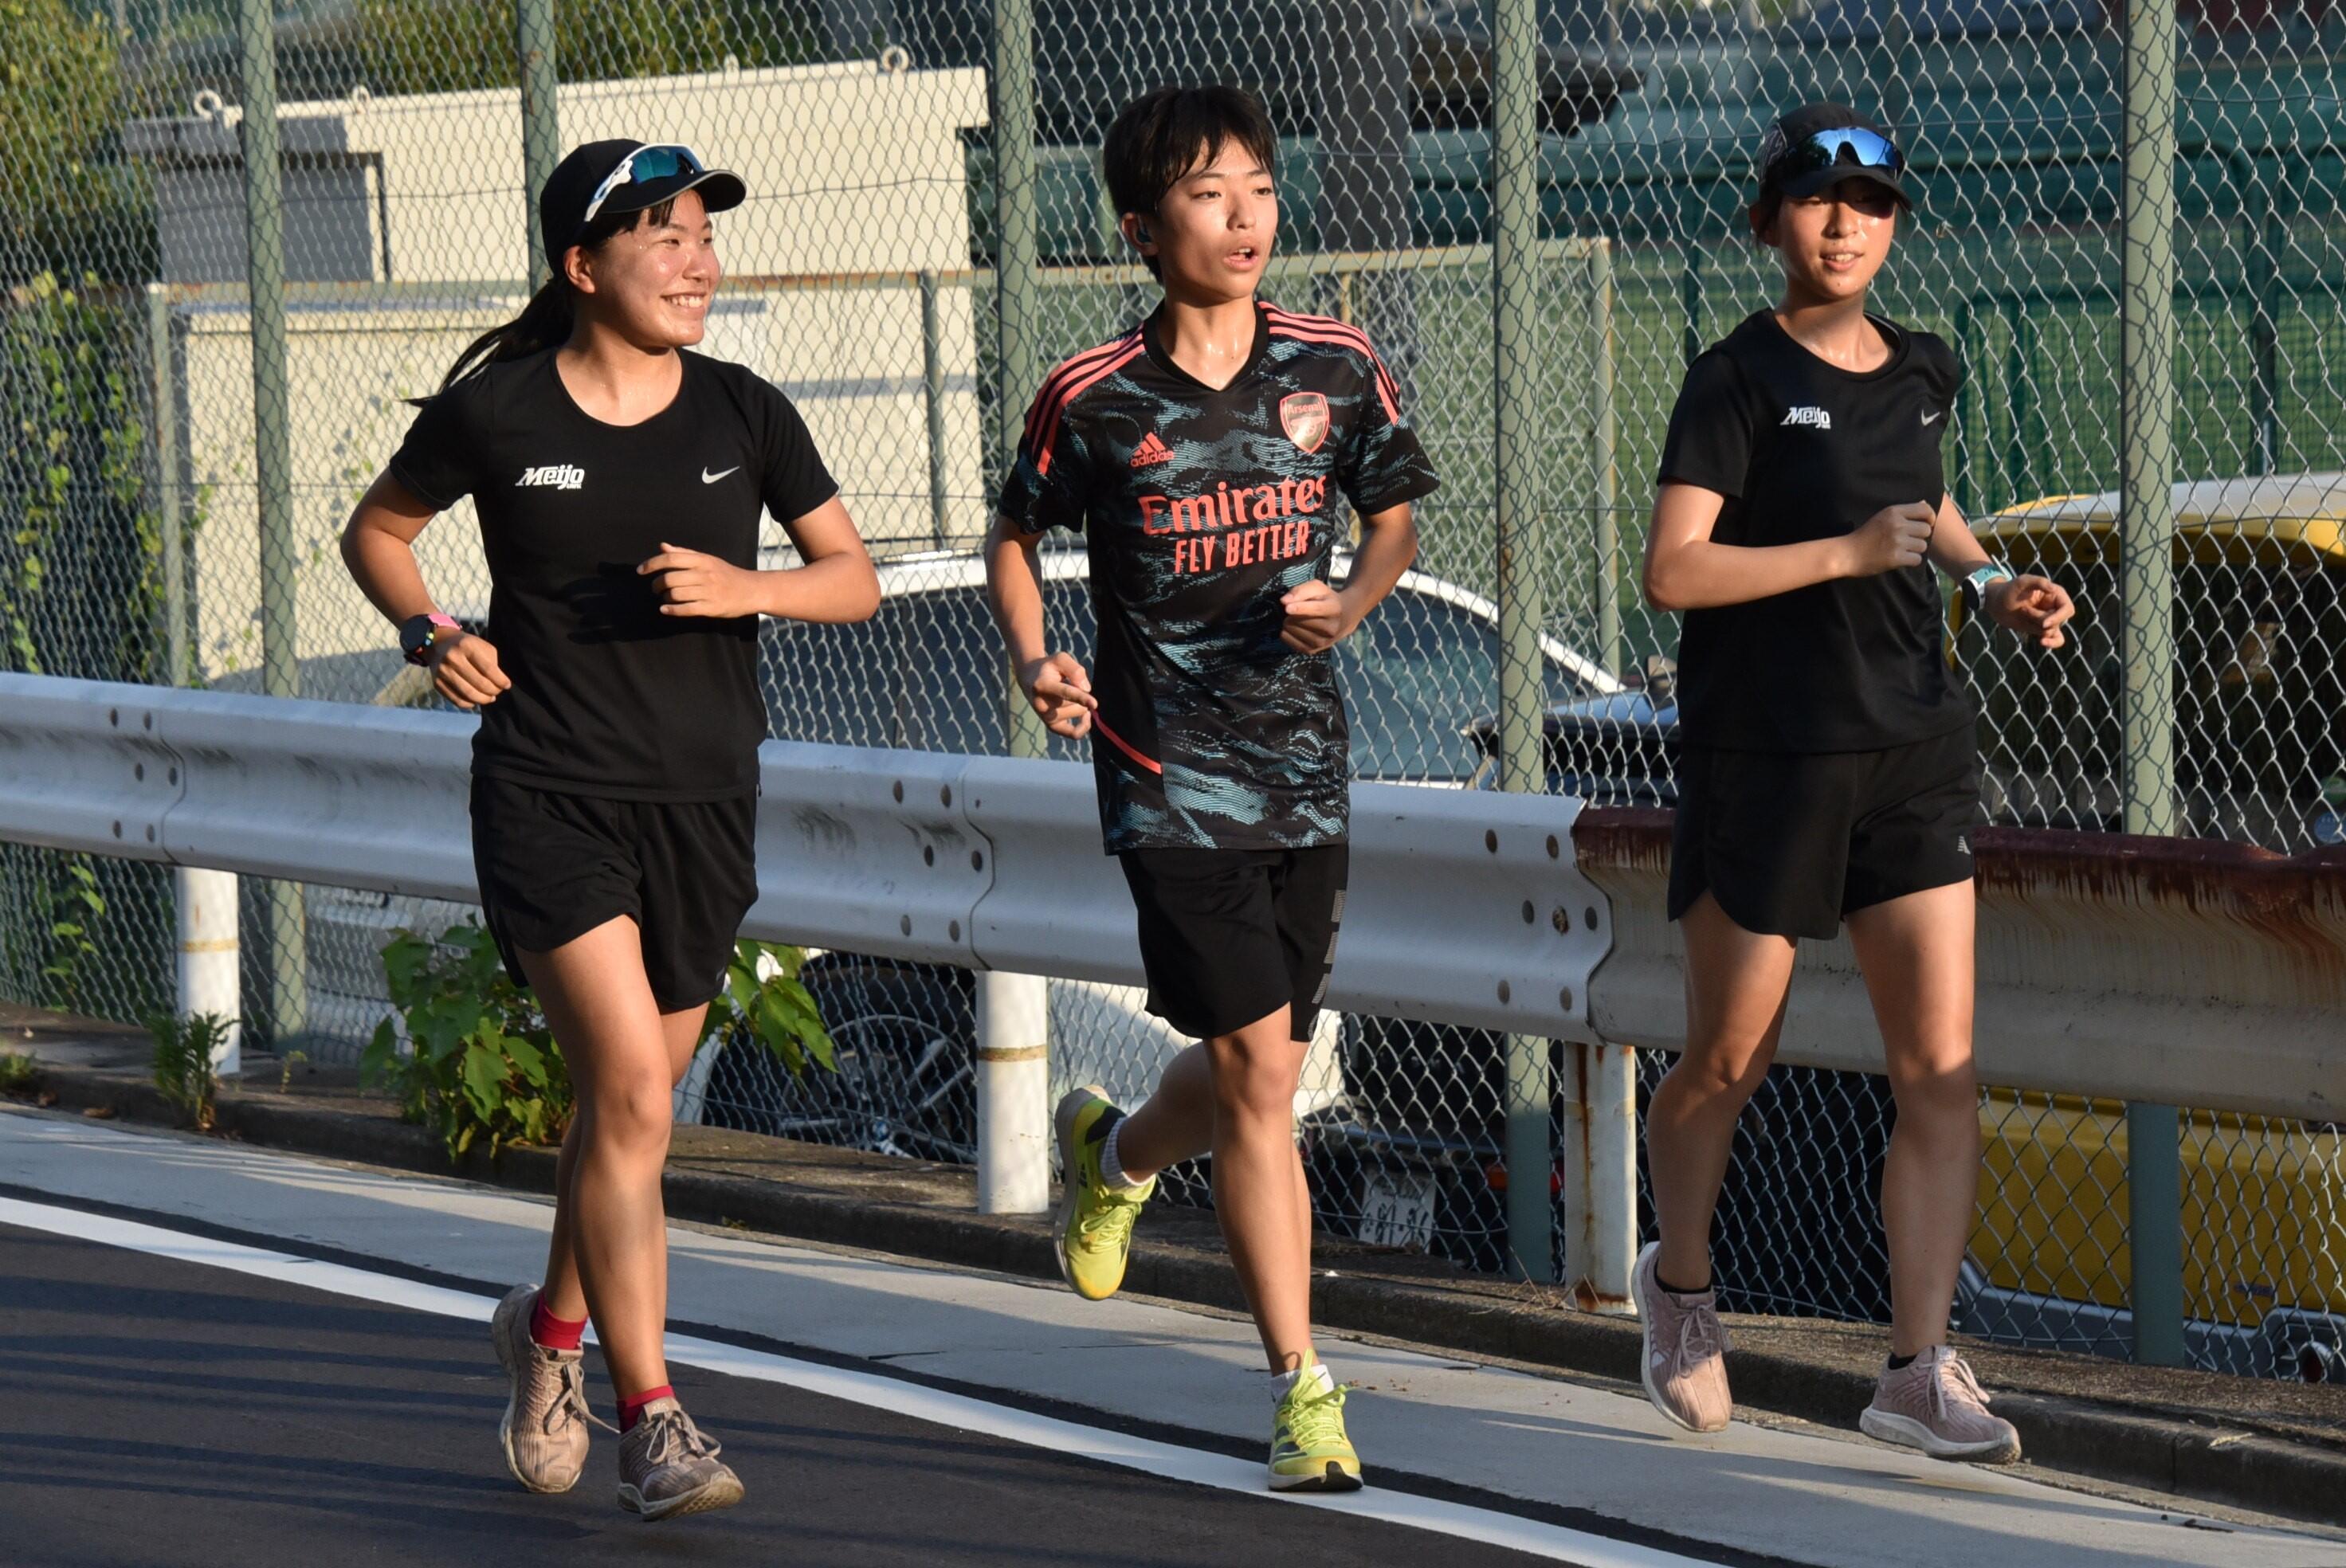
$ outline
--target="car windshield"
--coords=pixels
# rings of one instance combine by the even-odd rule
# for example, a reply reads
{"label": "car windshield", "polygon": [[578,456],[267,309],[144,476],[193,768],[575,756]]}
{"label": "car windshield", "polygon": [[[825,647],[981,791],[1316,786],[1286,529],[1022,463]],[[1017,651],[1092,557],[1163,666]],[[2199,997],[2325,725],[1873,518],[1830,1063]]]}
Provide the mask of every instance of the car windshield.
{"label": "car windshield", "polygon": [[[1464,783],[1481,761],[1480,747],[1463,731],[1471,721],[1495,709],[1498,699],[1498,640],[1493,622],[1438,596],[1403,586],[1397,589],[1338,650],[1337,665],[1352,728],[1352,758],[1356,777],[1383,780]],[[1546,682],[1551,700],[1586,694],[1586,688],[1567,671],[1550,661]]]}
{"label": "car windshield", "polygon": [[[770,619],[763,628],[761,674],[775,737],[835,744],[997,754],[1005,749],[1002,648],[980,585],[949,580],[926,590],[917,582],[896,585],[871,622],[827,626]],[[1338,649],[1337,668],[1350,715],[1355,776],[1381,780],[1464,783],[1481,760],[1478,748],[1463,728],[1497,702],[1497,637],[1491,621],[1433,594],[1402,587]],[[1096,644],[1086,584],[1065,578],[1046,585],[1046,614],[1051,642],[1089,665]],[[1588,694],[1585,685],[1551,660],[1546,683],[1551,699]],[[1087,747],[1053,738],[1050,754],[1072,760],[1088,757]]]}

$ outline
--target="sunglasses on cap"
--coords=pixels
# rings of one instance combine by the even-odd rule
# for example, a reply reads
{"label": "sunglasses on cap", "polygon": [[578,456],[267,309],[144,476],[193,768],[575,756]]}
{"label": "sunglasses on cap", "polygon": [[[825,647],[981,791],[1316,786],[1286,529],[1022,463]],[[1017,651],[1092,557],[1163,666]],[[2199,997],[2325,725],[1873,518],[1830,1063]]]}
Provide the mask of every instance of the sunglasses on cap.
{"label": "sunglasses on cap", "polygon": [[669,178],[678,175],[703,175],[709,170],[693,149],[679,144],[654,144],[638,148],[623,158],[597,187],[586,208],[581,223],[592,222],[610,195],[626,186]]}
{"label": "sunglasses on cap", "polygon": [[1886,173],[1894,178],[1904,174],[1905,161],[1898,148],[1886,137],[1867,127],[1851,127],[1813,131],[1795,140],[1783,138],[1766,161],[1764,178],[1772,185],[1838,166],[1849,165]]}

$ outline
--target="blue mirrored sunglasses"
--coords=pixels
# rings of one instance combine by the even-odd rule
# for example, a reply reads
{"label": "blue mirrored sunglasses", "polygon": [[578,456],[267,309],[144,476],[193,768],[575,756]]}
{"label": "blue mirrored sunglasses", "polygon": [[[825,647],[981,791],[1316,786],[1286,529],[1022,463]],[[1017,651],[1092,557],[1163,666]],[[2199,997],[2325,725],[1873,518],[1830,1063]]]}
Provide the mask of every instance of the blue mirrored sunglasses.
{"label": "blue mirrored sunglasses", "polygon": [[582,222],[592,222],[610,195],[625,186],[667,178],[679,174],[700,175],[708,170],[692,148],[678,144],[658,144],[640,147],[622,159],[598,186],[586,207]]}
{"label": "blue mirrored sunglasses", "polygon": [[1844,163],[1886,172],[1895,177],[1902,174],[1906,164],[1902,153],[1888,137],[1867,128],[1851,127],[1812,132],[1797,142],[1789,143],[1771,161],[1767,174],[1776,182]]}

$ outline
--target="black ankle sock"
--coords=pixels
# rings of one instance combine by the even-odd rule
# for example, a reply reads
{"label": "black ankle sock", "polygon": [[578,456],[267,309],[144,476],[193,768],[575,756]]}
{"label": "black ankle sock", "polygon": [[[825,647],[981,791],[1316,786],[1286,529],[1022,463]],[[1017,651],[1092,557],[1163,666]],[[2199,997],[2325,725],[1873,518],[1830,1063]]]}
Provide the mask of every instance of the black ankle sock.
{"label": "black ankle sock", "polygon": [[1888,1358],[1888,1369],[1892,1371],[1903,1369],[1917,1359],[1913,1356],[1901,1356],[1893,1354]]}
{"label": "black ankle sock", "polygon": [[1667,1293],[1678,1296],[1690,1296],[1702,1294],[1708,1290],[1708,1286],[1698,1289],[1690,1289],[1670,1283],[1660,1276],[1658,1269],[1655,1277],[1657,1285]]}

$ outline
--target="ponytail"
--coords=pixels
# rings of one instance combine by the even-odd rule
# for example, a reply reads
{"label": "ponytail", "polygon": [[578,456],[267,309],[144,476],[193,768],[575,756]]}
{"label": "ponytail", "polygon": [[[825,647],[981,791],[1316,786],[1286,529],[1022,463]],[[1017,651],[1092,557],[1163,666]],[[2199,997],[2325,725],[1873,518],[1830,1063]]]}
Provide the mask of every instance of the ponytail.
{"label": "ponytail", "polygon": [[576,293],[567,278],[557,275],[540,287],[517,317],[477,337],[460,353],[436,390],[441,392],[496,361],[518,358],[564,344],[571,335],[576,313]]}
{"label": "ponytail", "polygon": [[[537,290],[516,318],[474,339],[452,365],[434,393],[443,392],[495,363],[563,346],[572,334],[576,314],[577,292],[558,267],[553,276]],[[590,251],[643,222],[656,227],[667,224],[673,214],[674,197],[646,209],[603,214],[586,227],[575,244]],[[429,399],[415,399],[418,407]]]}

